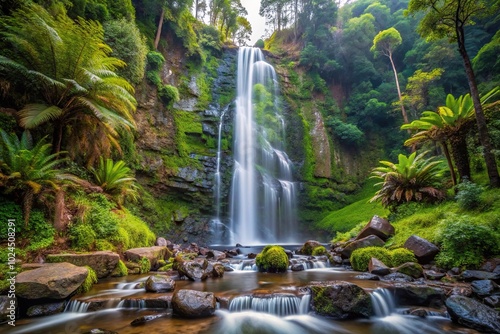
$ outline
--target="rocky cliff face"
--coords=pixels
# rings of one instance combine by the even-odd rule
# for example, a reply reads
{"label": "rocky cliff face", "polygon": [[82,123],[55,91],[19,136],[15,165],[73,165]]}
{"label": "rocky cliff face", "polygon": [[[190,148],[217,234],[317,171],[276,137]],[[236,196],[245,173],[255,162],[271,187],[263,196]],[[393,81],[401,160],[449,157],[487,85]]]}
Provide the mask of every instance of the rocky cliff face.
{"label": "rocky cliff face", "polygon": [[[230,100],[221,106],[221,97],[235,91],[235,78],[236,50],[228,49],[224,51],[216,69],[216,77],[205,92],[207,80],[214,73],[205,73],[209,70],[205,67],[195,71],[189,71],[182,56],[173,48],[163,52],[166,60],[161,72],[163,83],[182,87],[179,101],[169,108],[164,105],[159,98],[156,87],[145,82],[135,90],[138,103],[136,116],[137,128],[136,142],[139,159],[137,169],[137,178],[141,184],[152,193],[158,211],[165,213],[155,219],[166,220],[153,223],[157,234],[168,238],[174,242],[194,242],[206,244],[211,242],[211,221],[215,212],[214,203],[214,177],[217,166],[217,145],[219,122],[224,111],[222,134],[224,141],[220,170],[222,177],[221,193],[227,198],[232,168],[232,159],[228,144],[232,135],[232,104]],[[207,93],[210,94],[210,103],[205,103]]]}

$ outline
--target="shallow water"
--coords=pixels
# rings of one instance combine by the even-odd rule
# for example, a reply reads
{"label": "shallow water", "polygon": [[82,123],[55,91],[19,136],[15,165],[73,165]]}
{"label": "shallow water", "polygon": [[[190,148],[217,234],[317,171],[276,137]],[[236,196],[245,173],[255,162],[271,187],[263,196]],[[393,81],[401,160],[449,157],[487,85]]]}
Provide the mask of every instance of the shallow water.
{"label": "shallow water", "polygon": [[[0,326],[0,333],[25,334],[66,334],[83,333],[95,327],[115,331],[121,334],[156,333],[175,334],[229,334],[233,333],[244,334],[248,333],[259,334],[349,333],[356,334],[422,334],[455,333],[471,334],[477,332],[455,326],[448,318],[436,317],[420,318],[398,314],[390,308],[379,316],[364,320],[348,321],[335,321],[308,313],[304,305],[297,307],[297,314],[284,313],[282,317],[253,310],[236,309],[242,312],[231,312],[219,309],[214,317],[192,320],[181,319],[170,315],[136,327],[130,325],[131,321],[141,316],[166,313],[167,309],[116,308],[122,299],[138,298],[142,297],[153,298],[172,295],[172,293],[157,294],[144,292],[144,289],[132,289],[137,283],[145,280],[149,275],[101,280],[88,294],[76,296],[72,299],[82,302],[98,299],[105,299],[109,308],[101,311],[84,313],[68,312],[53,316],[17,320],[15,330],[4,325]],[[293,299],[293,295],[303,298],[301,287],[308,285],[312,281],[327,281],[340,280],[353,282],[370,292],[379,287],[384,287],[384,282],[360,280],[353,278],[360,273],[336,268],[325,268],[279,274],[271,274],[247,271],[235,272],[227,272],[223,278],[211,279],[201,282],[177,281],[176,289],[189,289],[214,292],[217,296],[232,299],[237,296],[255,296],[261,311],[270,309],[261,305],[262,301],[259,297],[270,293],[281,294]]]}

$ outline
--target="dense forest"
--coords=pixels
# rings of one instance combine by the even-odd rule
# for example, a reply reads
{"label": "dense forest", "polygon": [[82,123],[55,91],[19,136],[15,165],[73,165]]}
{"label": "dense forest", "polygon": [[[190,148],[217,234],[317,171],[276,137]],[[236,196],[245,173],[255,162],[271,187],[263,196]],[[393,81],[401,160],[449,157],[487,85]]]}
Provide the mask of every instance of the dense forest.
{"label": "dense forest", "polygon": [[[46,252],[65,250],[122,250],[154,244],[155,236],[166,236],[178,242],[202,242],[213,208],[212,177],[217,144],[215,127],[220,117],[219,111],[231,105],[235,96],[235,48],[249,43],[252,28],[241,1],[205,0],[6,0],[0,2],[0,117],[1,121],[0,170],[0,236],[7,236],[7,219],[15,219],[20,259],[35,260]],[[422,226],[444,213],[431,204],[437,202],[461,216],[445,233],[454,234],[470,222],[465,210],[474,210],[479,230],[470,232],[496,240],[499,227],[498,200],[500,148],[500,61],[500,1],[443,0],[438,2],[427,0],[357,0],[341,5],[332,0],[261,0],[260,12],[271,28],[269,36],[257,42],[279,73],[287,126],[287,144],[296,179],[302,183],[299,206],[301,229],[307,235],[346,238],[352,229],[375,213],[399,220],[421,210]],[[339,222],[341,209],[353,203],[364,206],[348,219]],[[222,148],[229,157],[231,153],[232,128],[226,127]],[[226,162],[224,179],[229,179],[232,166]],[[494,241],[485,252],[499,251]],[[381,181],[375,189],[370,176]],[[424,233],[432,239],[433,228]],[[442,263],[455,264],[448,258]]]}

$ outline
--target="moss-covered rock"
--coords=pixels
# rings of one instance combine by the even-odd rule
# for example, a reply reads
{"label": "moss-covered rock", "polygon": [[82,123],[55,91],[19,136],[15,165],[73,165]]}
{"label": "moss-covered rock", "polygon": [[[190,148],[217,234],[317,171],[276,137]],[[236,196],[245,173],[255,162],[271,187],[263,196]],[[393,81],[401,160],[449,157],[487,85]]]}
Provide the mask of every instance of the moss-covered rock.
{"label": "moss-covered rock", "polygon": [[259,271],[264,272],[278,273],[279,272],[286,272],[288,268],[289,264],[288,257],[283,247],[275,245],[268,245],[257,255],[256,260],[256,264],[259,269]]}
{"label": "moss-covered rock", "polygon": [[375,258],[386,264],[391,264],[391,258],[390,254],[388,250],[382,247],[366,247],[364,248],[357,249],[353,251],[350,257],[350,261],[352,266],[354,270],[359,271],[367,271],[369,262],[371,258]]}
{"label": "moss-covered rock", "polygon": [[423,276],[423,270],[422,266],[417,263],[413,262],[407,262],[393,269],[396,272],[405,274],[414,278],[419,278]]}
{"label": "moss-covered rock", "polygon": [[371,316],[373,312],[370,296],[361,288],[353,283],[341,281],[333,281],[331,282],[313,282],[309,287],[312,293],[312,307],[315,312],[321,315],[339,319],[367,318]]}
{"label": "moss-covered rock", "polygon": [[299,254],[306,255],[312,255],[314,249],[318,247],[322,246],[320,242],[313,240],[309,240],[304,243],[304,244],[300,249],[298,252]]}
{"label": "moss-covered rock", "polygon": [[121,260],[120,259],[116,267],[112,273],[111,274],[112,277],[120,277],[127,276],[128,274],[128,269],[124,262]]}
{"label": "moss-covered rock", "polygon": [[78,288],[77,293],[85,293],[91,290],[92,286],[96,283],[98,282],[98,280],[96,272],[89,266],[84,266],[87,268],[88,272],[87,276],[82,285]]}
{"label": "moss-covered rock", "polygon": [[319,246],[314,248],[311,255],[315,256],[326,255],[327,252],[325,247],[323,246]]}
{"label": "moss-covered rock", "polygon": [[405,248],[398,248],[390,251],[391,261],[390,265],[394,267],[396,267],[408,262],[417,262],[417,259],[412,251]]}

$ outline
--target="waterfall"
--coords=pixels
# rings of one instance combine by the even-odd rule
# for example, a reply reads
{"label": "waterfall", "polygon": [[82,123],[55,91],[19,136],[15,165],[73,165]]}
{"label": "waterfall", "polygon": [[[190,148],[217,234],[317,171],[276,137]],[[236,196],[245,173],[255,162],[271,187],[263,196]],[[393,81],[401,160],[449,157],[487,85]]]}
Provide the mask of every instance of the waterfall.
{"label": "waterfall", "polygon": [[249,310],[281,316],[285,316],[297,314],[299,313],[301,298],[291,294],[280,294],[278,295],[266,296],[262,297],[250,296],[240,296],[233,299],[229,306],[229,312],[240,312]]}
{"label": "waterfall", "polygon": [[79,300],[71,300],[66,306],[64,310],[65,314],[66,312],[79,313],[86,313],[88,310],[90,303],[78,301]]}
{"label": "waterfall", "polygon": [[223,120],[226,113],[229,107],[227,107],[221,112],[220,119],[218,129],[218,136],[216,162],[216,171],[214,177],[214,195],[216,210],[216,214],[215,219],[220,222],[221,198],[221,176],[220,169],[221,165],[222,149],[222,138]]}
{"label": "waterfall", "polygon": [[381,288],[378,288],[371,293],[371,298],[374,312],[377,317],[385,317],[390,315],[396,312],[396,310],[394,298],[389,290]]}
{"label": "waterfall", "polygon": [[244,47],[239,49],[238,60],[236,109],[234,127],[234,152],[235,164],[232,182],[230,203],[232,231],[236,242],[245,244],[294,241],[297,228],[296,213],[296,185],[292,177],[292,163],[284,150],[285,134],[285,124],[281,111],[276,72],[272,66],[266,62],[260,49]]}

